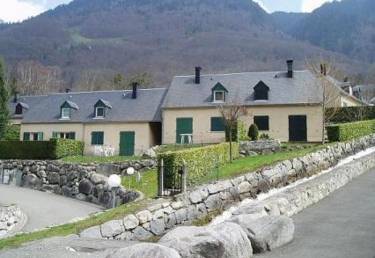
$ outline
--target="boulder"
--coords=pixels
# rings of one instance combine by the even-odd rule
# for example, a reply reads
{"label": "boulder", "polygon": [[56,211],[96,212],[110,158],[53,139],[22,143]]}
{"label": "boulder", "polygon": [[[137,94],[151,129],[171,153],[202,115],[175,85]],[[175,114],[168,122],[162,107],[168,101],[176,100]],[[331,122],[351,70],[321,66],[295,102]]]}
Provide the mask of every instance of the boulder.
{"label": "boulder", "polygon": [[98,184],[103,184],[107,183],[108,179],[106,176],[95,173],[93,173],[90,178],[90,179],[93,183],[97,185]]}
{"label": "boulder", "polygon": [[157,258],[181,258],[181,257],[176,250],[161,245],[149,243],[139,243],[141,244],[137,244],[124,248],[120,249],[109,255],[108,258],[133,258],[140,257],[138,258],[144,257],[144,258],[148,257]]}
{"label": "boulder", "polygon": [[84,194],[88,195],[92,193],[94,189],[94,185],[91,181],[87,179],[83,179],[79,184],[79,192]]}
{"label": "boulder", "polygon": [[101,225],[101,233],[104,238],[112,238],[118,235],[119,235],[125,231],[122,221],[123,220],[111,220],[113,221],[109,221]]}
{"label": "boulder", "polygon": [[130,230],[135,228],[139,225],[139,221],[136,216],[135,216],[131,214],[124,217],[123,222],[124,226],[126,230]]}
{"label": "boulder", "polygon": [[23,185],[24,187],[33,188],[37,188],[41,186],[41,180],[34,174],[28,174],[23,177]]}
{"label": "boulder", "polygon": [[159,243],[177,250],[183,258],[187,257],[202,258],[247,258],[252,256],[252,249],[251,244],[244,231],[237,224],[226,222],[215,226],[199,227],[189,226],[191,227],[180,227],[173,230],[160,239]]}
{"label": "boulder", "polygon": [[146,210],[139,212],[136,214],[137,219],[138,219],[140,224],[142,224],[148,222],[152,219],[152,213],[150,211]]}
{"label": "boulder", "polygon": [[284,216],[266,216],[254,220],[243,217],[237,220],[232,221],[239,224],[243,228],[251,242],[253,248],[255,253],[261,253],[266,251],[270,251],[276,248],[287,244],[293,240],[294,234],[294,224],[292,219],[288,217]]}
{"label": "boulder", "polygon": [[254,219],[262,217],[267,215],[267,213],[264,207],[264,205],[256,203],[245,203],[241,205],[236,209],[236,210],[231,213],[234,215],[248,215],[248,218],[253,217]]}

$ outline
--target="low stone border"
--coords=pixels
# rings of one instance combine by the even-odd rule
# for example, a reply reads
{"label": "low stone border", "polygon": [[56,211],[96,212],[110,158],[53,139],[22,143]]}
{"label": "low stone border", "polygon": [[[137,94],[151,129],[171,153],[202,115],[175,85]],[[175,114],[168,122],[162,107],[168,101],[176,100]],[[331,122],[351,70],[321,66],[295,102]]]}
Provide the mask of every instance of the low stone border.
{"label": "low stone border", "polygon": [[0,207],[0,239],[3,238],[8,237],[18,232],[25,226],[27,221],[27,217],[25,213],[16,205],[9,205],[11,206]]}
{"label": "low stone border", "polygon": [[261,169],[230,180],[225,180],[212,184],[201,186],[186,193],[177,196],[172,200],[164,199],[156,201],[146,209],[135,214],[131,214],[119,220],[109,221],[102,225],[93,227],[85,230],[79,234],[83,237],[94,238],[118,239],[125,240],[146,240],[151,237],[156,236],[161,236],[171,229],[178,225],[184,224],[188,224],[199,218],[204,218],[210,212],[221,210],[228,206],[245,199],[250,198],[256,198],[259,193],[267,193],[270,189],[279,188],[290,184],[302,178],[309,177],[337,164],[339,160],[375,145],[375,135],[371,135],[350,142],[334,144],[314,153],[309,154],[303,157],[277,163],[273,166]]}

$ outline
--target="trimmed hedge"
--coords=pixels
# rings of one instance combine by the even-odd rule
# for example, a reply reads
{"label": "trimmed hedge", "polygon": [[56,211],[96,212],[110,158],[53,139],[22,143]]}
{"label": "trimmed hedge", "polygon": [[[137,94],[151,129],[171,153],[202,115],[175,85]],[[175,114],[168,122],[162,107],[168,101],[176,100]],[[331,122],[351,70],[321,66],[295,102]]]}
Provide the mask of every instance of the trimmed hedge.
{"label": "trimmed hedge", "polygon": [[[217,167],[230,161],[229,153],[230,147],[230,143],[220,143],[222,144],[211,145],[202,147],[162,153],[158,155],[159,166],[162,158],[164,162],[164,184],[166,188],[172,187],[180,168],[186,162],[188,172],[188,176],[187,180],[189,185],[194,184],[200,178],[213,172]],[[233,158],[239,158],[239,144],[235,142],[232,145]]]}
{"label": "trimmed hedge", "polygon": [[360,106],[356,107],[343,107],[338,109],[336,108],[328,108],[326,111],[326,116],[331,118],[330,119],[329,123],[344,123],[360,121],[369,120],[375,119],[375,106]]}
{"label": "trimmed hedge", "polygon": [[346,141],[350,140],[367,135],[369,135],[375,133],[375,120],[366,120],[368,121],[363,121],[348,123],[339,124],[328,126],[327,127],[327,133],[329,141]]}
{"label": "trimmed hedge", "polygon": [[0,159],[58,159],[67,156],[83,155],[84,146],[83,142],[73,140],[61,139],[52,139],[49,141],[0,141]]}

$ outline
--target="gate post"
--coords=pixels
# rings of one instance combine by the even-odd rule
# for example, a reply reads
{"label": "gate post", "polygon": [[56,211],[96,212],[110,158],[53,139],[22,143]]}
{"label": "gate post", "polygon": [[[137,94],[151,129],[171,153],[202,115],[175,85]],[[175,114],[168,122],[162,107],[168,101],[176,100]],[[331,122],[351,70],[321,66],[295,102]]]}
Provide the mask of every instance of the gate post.
{"label": "gate post", "polygon": [[183,166],[182,181],[181,179],[182,184],[181,189],[182,193],[186,193],[187,189],[187,166],[185,161],[183,161]]}
{"label": "gate post", "polygon": [[158,173],[158,196],[163,196],[164,188],[164,161],[162,158],[160,161]]}

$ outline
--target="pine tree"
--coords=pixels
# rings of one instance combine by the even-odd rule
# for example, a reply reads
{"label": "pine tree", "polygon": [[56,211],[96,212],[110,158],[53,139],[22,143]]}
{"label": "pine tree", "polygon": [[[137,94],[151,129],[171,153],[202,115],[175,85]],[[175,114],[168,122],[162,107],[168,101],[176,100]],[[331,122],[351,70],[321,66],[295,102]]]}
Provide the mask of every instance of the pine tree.
{"label": "pine tree", "polygon": [[0,58],[0,139],[3,139],[5,133],[9,122],[9,110],[8,105],[9,95],[6,87],[5,78],[5,67],[3,62]]}

